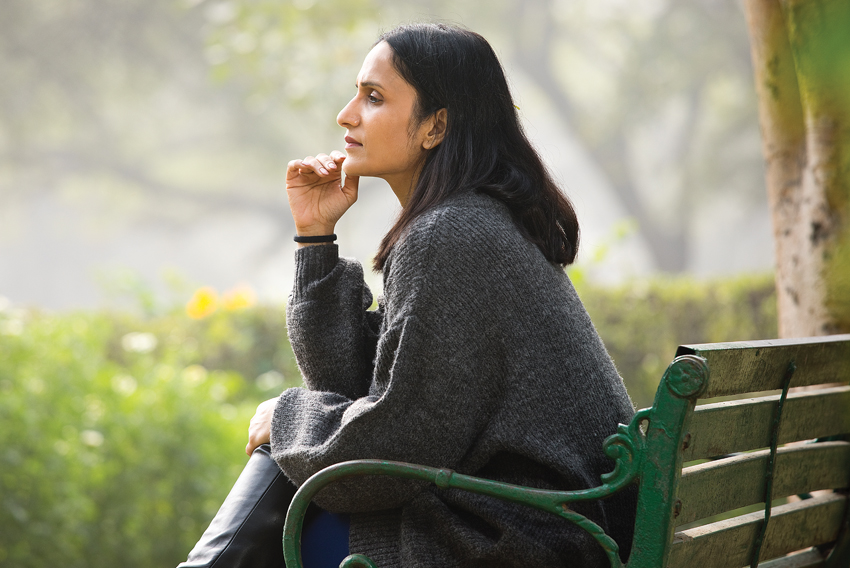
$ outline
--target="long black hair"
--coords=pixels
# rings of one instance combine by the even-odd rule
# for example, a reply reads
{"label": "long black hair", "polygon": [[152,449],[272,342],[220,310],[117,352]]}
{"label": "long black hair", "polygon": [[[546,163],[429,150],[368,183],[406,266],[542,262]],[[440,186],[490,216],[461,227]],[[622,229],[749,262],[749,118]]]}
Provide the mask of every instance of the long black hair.
{"label": "long black hair", "polygon": [[413,24],[400,26],[382,35],[377,42],[386,41],[392,49],[392,60],[395,70],[418,92],[413,121],[418,124],[444,107],[447,112],[447,127],[444,140],[427,154],[415,185],[405,206],[395,224],[384,237],[374,261],[374,270],[381,271],[392,248],[409,224],[418,216],[460,191],[471,189],[494,197],[507,205],[519,229],[528,240],[537,246],[550,262],[567,265],[574,261],[578,249],[579,229],[575,212],[569,199],[563,195],[526,137],[519,121],[502,67],[489,43],[479,34],[454,26],[443,24]]}

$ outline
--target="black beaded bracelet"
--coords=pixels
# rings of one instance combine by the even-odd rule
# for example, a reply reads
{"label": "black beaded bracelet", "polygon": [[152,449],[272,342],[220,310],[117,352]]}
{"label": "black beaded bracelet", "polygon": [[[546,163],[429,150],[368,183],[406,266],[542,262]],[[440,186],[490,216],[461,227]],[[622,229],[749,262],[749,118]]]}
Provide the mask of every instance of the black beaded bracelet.
{"label": "black beaded bracelet", "polygon": [[297,243],[313,244],[318,243],[329,243],[334,242],[337,238],[337,234],[331,234],[329,235],[303,236],[295,235],[293,240]]}

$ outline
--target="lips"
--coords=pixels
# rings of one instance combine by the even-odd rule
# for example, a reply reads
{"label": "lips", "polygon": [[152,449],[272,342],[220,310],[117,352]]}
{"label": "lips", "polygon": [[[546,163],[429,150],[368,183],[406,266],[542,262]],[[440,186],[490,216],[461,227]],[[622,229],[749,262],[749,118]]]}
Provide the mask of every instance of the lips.
{"label": "lips", "polygon": [[345,136],[346,148],[350,148],[361,147],[363,145],[353,138],[349,136]]}

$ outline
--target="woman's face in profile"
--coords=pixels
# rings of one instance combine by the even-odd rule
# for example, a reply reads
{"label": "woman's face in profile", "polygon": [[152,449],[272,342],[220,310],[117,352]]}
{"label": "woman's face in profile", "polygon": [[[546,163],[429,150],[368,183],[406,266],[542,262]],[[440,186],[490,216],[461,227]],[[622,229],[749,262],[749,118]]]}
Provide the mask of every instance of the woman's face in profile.
{"label": "woman's face in profile", "polygon": [[398,188],[409,188],[426,151],[422,144],[428,129],[427,120],[411,132],[411,122],[417,97],[415,89],[398,74],[392,64],[392,48],[385,42],[380,42],[367,54],[357,79],[357,92],[353,99],[341,110],[337,118],[338,124],[347,130],[345,138],[347,157],[343,164],[343,170],[347,176],[370,176],[384,178],[398,194]]}

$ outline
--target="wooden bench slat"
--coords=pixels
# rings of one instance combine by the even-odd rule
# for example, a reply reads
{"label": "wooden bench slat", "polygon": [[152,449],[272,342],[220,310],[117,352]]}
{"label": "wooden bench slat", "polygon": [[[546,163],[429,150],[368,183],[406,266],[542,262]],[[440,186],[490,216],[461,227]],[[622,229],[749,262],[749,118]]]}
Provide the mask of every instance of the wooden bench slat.
{"label": "wooden bench slat", "polygon": [[781,389],[783,378],[790,361],[795,361],[796,369],[791,382],[792,387],[831,383],[847,384],[850,380],[850,367],[846,363],[850,355],[850,335],[837,335],[819,338],[685,345],[679,347],[677,355],[692,354],[706,358],[711,371],[708,387],[700,398],[707,398]]}
{"label": "wooden bench slat", "polygon": [[[680,513],[676,520],[677,525],[685,524],[720,513],[763,502],[765,482],[764,478],[769,458],[769,449],[702,464],[683,469],[677,495],[682,504]],[[778,449],[773,488],[773,499],[825,489],[845,488],[850,484],[850,442],[824,442],[786,447]]]}
{"label": "wooden bench slat", "polygon": [[[684,450],[683,461],[689,461],[766,447],[770,445],[770,427],[779,395],[709,404],[695,407],[688,430],[691,434],[688,447]],[[850,432],[850,385],[789,394],[785,404],[779,434],[779,444],[835,435]],[[723,424],[723,428],[717,428],[717,424]]]}
{"label": "wooden bench slat", "polygon": [[[672,544],[667,568],[739,568],[748,564],[752,553],[755,537],[760,528],[764,518],[763,512],[757,512],[676,533]],[[760,556],[764,560],[770,559],[811,546],[833,542],[838,536],[847,503],[847,497],[839,494],[830,494],[825,496],[774,507]]]}
{"label": "wooden bench slat", "polygon": [[819,568],[824,566],[826,558],[816,549],[812,549],[799,553],[759,563],[759,568]]}

